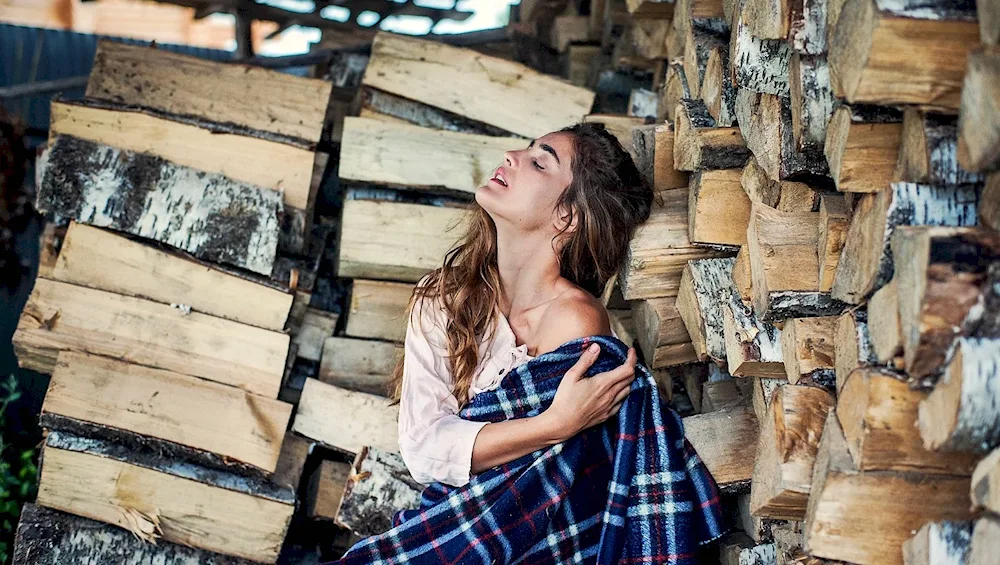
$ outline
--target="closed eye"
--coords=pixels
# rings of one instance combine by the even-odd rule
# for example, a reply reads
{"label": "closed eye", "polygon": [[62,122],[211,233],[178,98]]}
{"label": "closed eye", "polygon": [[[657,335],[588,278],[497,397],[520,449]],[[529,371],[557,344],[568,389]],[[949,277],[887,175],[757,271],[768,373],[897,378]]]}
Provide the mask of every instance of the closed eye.
{"label": "closed eye", "polygon": [[537,170],[545,170],[545,168],[539,165],[538,161],[537,160],[533,160],[533,163]]}

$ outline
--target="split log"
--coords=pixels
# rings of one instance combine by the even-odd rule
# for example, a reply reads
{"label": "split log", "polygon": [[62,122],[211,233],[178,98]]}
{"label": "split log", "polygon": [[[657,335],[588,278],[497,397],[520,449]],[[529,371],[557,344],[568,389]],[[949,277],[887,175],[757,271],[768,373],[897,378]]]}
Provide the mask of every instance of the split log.
{"label": "split log", "polygon": [[786,378],[756,377],[749,377],[753,379],[752,403],[756,417],[762,422],[765,419],[776,389],[782,386],[789,384]]}
{"label": "split log", "polygon": [[49,213],[159,241],[184,250],[209,261],[223,262],[264,274],[270,274],[278,242],[278,219],[283,210],[280,193],[239,182],[215,173],[207,173],[172,164],[156,157],[118,149],[68,136],[60,136],[53,142],[46,160],[38,193],[38,208]]}
{"label": "split log", "polygon": [[688,232],[688,187],[664,190],[657,194],[648,220],[639,227],[629,244],[628,255],[619,272],[618,277],[624,299],[631,300],[677,295],[683,268],[692,260],[723,256],[727,253],[691,244]]}
{"label": "split log", "polygon": [[832,291],[833,298],[852,304],[862,303],[875,291],[891,280],[894,271],[892,255],[890,251],[890,238],[898,226],[959,226],[976,225],[979,190],[975,185],[938,186],[909,183],[892,183],[889,188],[874,194],[864,195],[856,205],[845,241],[845,248],[852,252],[843,254],[837,268]]}
{"label": "split log", "polygon": [[898,267],[897,276],[899,313],[906,367],[911,378],[933,383],[942,366],[950,356],[956,339],[962,336],[1000,337],[1000,326],[997,322],[1000,310],[1000,235],[986,228],[939,228],[914,227],[898,229],[893,237],[893,254]]}
{"label": "split log", "polygon": [[830,394],[819,388],[789,385],[780,387],[776,391],[761,426],[751,490],[751,512],[756,515],[780,519],[800,520],[805,517],[812,476],[813,466],[827,414],[835,402]]}
{"label": "split log", "polygon": [[674,12],[674,3],[661,0],[626,0],[625,3],[629,12],[633,18],[641,18],[670,19]]}
{"label": "split log", "polygon": [[709,170],[697,172],[691,175],[688,207],[689,215],[689,237],[693,243],[739,246],[746,244],[747,232],[751,203],[741,184],[742,168],[731,169]]}
{"label": "split log", "polygon": [[783,520],[776,520],[753,515],[750,511],[750,492],[736,496],[737,504],[737,518],[740,529],[747,533],[755,543],[759,544],[774,543],[774,538],[773,531],[782,525],[790,523]]}
{"label": "split log", "polygon": [[665,297],[635,301],[632,306],[632,317],[635,325],[636,337],[645,359],[651,368],[657,368],[691,362],[697,359],[694,347],[675,304],[676,297]]}
{"label": "split log", "polygon": [[273,478],[275,484],[286,486],[294,491],[298,492],[307,458],[315,446],[315,442],[302,437],[290,431],[286,431],[284,437]]}
{"label": "split log", "polygon": [[844,306],[826,293],[819,293],[819,266],[817,254],[819,212],[795,213],[780,212],[760,204],[753,204],[747,235],[752,279],[753,305],[755,313],[764,320],[781,320],[793,317],[806,317],[838,314]]}
{"label": "split log", "polygon": [[977,459],[976,455],[932,451],[925,448],[917,426],[919,405],[928,394],[910,388],[898,374],[878,368],[868,368],[853,370],[839,393],[837,413],[855,467],[861,471],[921,472],[938,475],[970,476]]}
{"label": "split log", "polygon": [[[181,166],[223,175],[237,181],[282,192],[285,206],[301,210],[310,210],[314,195],[311,190],[314,152],[308,148],[235,133],[201,121],[167,119],[145,109],[91,101],[54,101],[51,106],[50,135],[66,135],[123,150],[154,156]],[[137,77],[131,80],[144,80]]]}
{"label": "split log", "polygon": [[973,532],[969,556],[968,565],[988,565],[994,561],[1000,546],[998,542],[1000,538],[1000,519],[990,515],[985,515],[976,521]]}
{"label": "split log", "polygon": [[851,103],[864,102],[888,105],[897,104],[915,104],[930,109],[954,112],[958,107],[968,51],[979,45],[979,31],[972,3],[937,2],[932,4],[887,2],[883,0],[847,0],[841,9],[829,46],[829,60],[835,93]]}
{"label": "split log", "polygon": [[392,516],[399,510],[419,508],[422,487],[411,476],[402,459],[398,454],[373,447],[365,446],[358,452],[352,465],[336,520],[338,524],[361,536],[369,536],[382,533],[390,529]]}
{"label": "split log", "polygon": [[210,452],[260,468],[269,473],[275,470],[285,429],[291,416],[292,406],[280,401],[251,394],[232,387],[167,371],[149,368],[103,357],[64,351],[59,355],[42,408],[42,414],[54,414],[176,443],[191,448]]}
{"label": "split log", "polygon": [[996,449],[978,463],[973,473],[971,492],[971,496],[974,507],[984,509],[995,514],[1000,514],[1000,449]]}
{"label": "split log", "polygon": [[[198,262],[145,245],[112,232],[73,222],[67,230],[60,252],[47,278],[124,295],[144,298],[166,304],[184,305],[195,311],[275,331],[283,330],[291,307],[292,295],[282,290],[212,268]],[[254,308],[246,308],[246,304],[253,304]]]}
{"label": "split log", "polygon": [[980,216],[980,220],[982,224],[1000,232],[1000,172],[996,172],[989,174],[981,197]]}
{"label": "split log", "polygon": [[752,376],[782,378],[785,376],[780,340],[780,331],[769,323],[761,321],[754,315],[753,310],[741,301],[737,292],[733,289],[727,303],[723,303],[722,308],[728,371],[735,376]]}
{"label": "split log", "polygon": [[851,215],[845,199],[842,195],[832,194],[824,194],[820,196],[819,239],[818,245],[819,275],[819,291],[824,292],[831,292],[836,271],[844,245]]}
{"label": "split log", "polygon": [[[339,388],[309,377],[305,383],[292,427],[292,431],[339,451],[356,454],[360,452],[363,446],[372,446],[386,451],[399,452],[397,423],[399,406],[390,406],[388,400],[383,397]],[[337,418],[330,418],[329,414],[338,414]]]}
{"label": "split log", "polygon": [[575,44],[568,47],[566,59],[566,63],[564,67],[563,76],[576,86],[585,87],[589,84],[592,61],[602,55],[602,49],[599,45]]}
{"label": "split log", "polygon": [[807,54],[819,55],[826,51],[826,3],[820,0],[747,0],[743,17],[754,37],[771,40],[787,40],[796,51]]}
{"label": "split log", "polygon": [[569,48],[572,43],[586,42],[591,39],[589,16],[582,16],[574,14],[565,14],[555,17],[551,27],[548,41],[548,45],[560,53],[565,53]]}
{"label": "split log", "polygon": [[732,271],[736,260],[729,258],[714,258],[689,262],[683,271],[676,306],[699,359],[703,361],[709,360],[721,366],[726,365],[726,346],[723,323],[723,306],[731,293],[733,286]]}
{"label": "split log", "polygon": [[973,527],[973,521],[944,521],[927,523],[912,537],[903,543],[903,557],[905,565],[966,565],[971,547]]}
{"label": "split log", "polygon": [[318,362],[322,359],[323,345],[325,340],[333,335],[339,316],[334,313],[324,311],[314,308],[307,308],[299,325],[291,330],[292,343],[296,348],[296,356],[303,359],[314,362]]}
{"label": "split log", "polygon": [[159,49],[102,39],[99,43],[86,91],[86,98],[144,107],[177,116],[190,116],[242,129],[244,134],[260,131],[255,135],[269,134],[316,144],[320,139],[333,83],[323,80],[304,78],[255,66],[219,62]]}
{"label": "split log", "polygon": [[685,73],[683,63],[679,61],[677,62],[671,62],[667,67],[663,97],[660,104],[660,109],[663,114],[657,118],[673,123],[676,121],[676,108],[682,99],[689,99],[693,98]]}
{"label": "split log", "polygon": [[838,320],[835,337],[835,364],[836,388],[839,395],[852,371],[858,368],[873,366],[878,364],[878,360],[875,355],[867,322],[867,311],[862,309],[847,312],[841,315]]}
{"label": "split log", "polygon": [[414,190],[471,193],[488,180],[494,170],[503,160],[504,152],[524,148],[527,144],[523,139],[512,137],[500,137],[436,130],[407,124],[360,117],[347,117],[344,122],[339,165],[340,179],[364,183],[372,183]]}
{"label": "split log", "polygon": [[715,49],[728,49],[728,30],[719,30],[717,25],[703,25],[698,21],[693,21],[686,28],[684,58],[684,70],[691,92],[692,98],[699,100],[702,96],[702,87],[710,54]]}
{"label": "split log", "polygon": [[720,127],[731,127],[736,125],[736,115],[735,111],[736,93],[729,71],[729,53],[728,44],[714,47],[710,51],[701,88],[701,98],[707,108],[709,113]]}
{"label": "split log", "polygon": [[294,492],[290,489],[224,472],[171,461],[153,453],[128,451],[113,443],[74,435],[59,430],[48,433],[43,450],[37,504],[122,527],[144,541],[154,542],[158,539],[272,564],[277,558],[295,507]]}
{"label": "split log", "polygon": [[741,89],[737,95],[735,108],[740,131],[746,141],[746,145],[756,158],[759,164],[772,180],[782,180],[794,176],[803,174],[826,175],[828,171],[828,165],[822,154],[817,151],[799,152],[794,139],[790,102],[787,96],[779,96],[765,93],[761,94],[748,89]]}
{"label": "split log", "polygon": [[608,310],[610,327],[612,331],[621,341],[629,346],[635,345],[637,341],[636,337],[637,331],[631,307],[625,309],[620,309]]}
{"label": "split log", "polygon": [[28,502],[21,511],[13,550],[12,565],[64,565],[72,563],[113,563],[125,565],[137,565],[141,563],[156,563],[164,565],[256,565],[253,560],[219,554],[177,543],[171,543],[160,540],[155,545],[147,542],[126,529]]}
{"label": "split log", "polygon": [[702,412],[706,413],[744,404],[745,400],[742,395],[735,379],[729,378],[724,380],[707,382],[703,385],[702,402]]}
{"label": "split log", "polygon": [[372,55],[363,78],[363,84],[458,114],[530,138],[538,137],[578,121],[589,112],[594,100],[594,92],[543,74],[521,64],[481,54],[473,50],[395,34],[378,33],[372,42]]}
{"label": "split log", "polygon": [[323,460],[313,473],[306,488],[304,499],[304,509],[306,516],[314,519],[335,520],[339,509],[341,508],[346,484],[351,473],[351,464],[341,461]]}
{"label": "split log", "polygon": [[[439,266],[442,257],[454,244],[458,236],[448,228],[460,224],[466,212],[460,208],[421,205],[402,202],[379,201],[347,198],[344,203],[337,276],[348,278],[372,278],[416,282],[428,272]],[[385,229],[390,224],[393,229]]]}
{"label": "split log", "polygon": [[781,194],[777,208],[781,212],[813,212],[819,210],[820,198],[821,193],[803,182],[782,181],[780,184]]}
{"label": "split log", "polygon": [[750,154],[737,127],[718,127],[701,100],[683,99],[678,106],[676,112],[674,154],[674,163],[677,170],[692,171],[711,169],[726,169],[743,166]]}
{"label": "split log", "polygon": [[902,354],[903,350],[897,281],[895,278],[873,294],[868,304],[868,327],[875,356],[879,363],[886,364],[893,364],[894,359]]}
{"label": "split log", "polygon": [[693,363],[675,368],[678,374],[678,379],[683,386],[691,403],[694,413],[702,413],[702,396],[704,384],[709,381],[709,368],[712,366],[705,363]]}
{"label": "split log", "polygon": [[[995,46],[969,52],[962,88],[958,140],[958,162],[966,171],[985,172],[1000,168],[1000,120],[997,116],[1000,111],[1000,103],[995,95],[1000,87],[1000,49]],[[981,8],[990,2],[979,2]]]}
{"label": "split log", "polygon": [[934,184],[956,184],[982,182],[982,175],[966,171],[958,162],[958,129],[956,117],[922,112],[913,108],[905,110],[899,153],[893,180]]}
{"label": "split log", "polygon": [[919,427],[927,449],[946,451],[961,451],[984,454],[1000,444],[1000,405],[996,402],[1000,394],[1000,383],[996,377],[1000,368],[1000,339],[969,338],[963,337],[957,340],[954,352],[945,369],[945,374],[919,408]]}
{"label": "split log", "polygon": [[785,96],[789,96],[789,66],[792,50],[787,41],[762,39],[754,36],[750,30],[743,15],[747,11],[746,4],[748,0],[738,0],[739,7],[735,9],[731,21],[730,55],[729,56],[731,77],[735,87],[741,90],[745,89],[756,92]]}
{"label": "split log", "polygon": [[751,155],[743,169],[741,183],[751,202],[762,204],[773,208],[777,208],[781,193],[781,183],[770,178],[755,156]]}
{"label": "split log", "polygon": [[52,374],[58,353],[63,350],[92,353],[201,378],[240,388],[267,398],[277,398],[289,345],[288,335],[193,312],[188,313],[168,305],[45,279],[38,279],[20,320],[13,341],[22,367]]}
{"label": "split log", "polygon": [[[510,131],[476,121],[443,109],[437,108],[371,87],[364,86],[357,90],[356,98],[357,114],[393,123],[400,123],[404,122],[426,128],[468,134],[503,137],[510,137]],[[341,118],[342,125],[347,116]]]}
{"label": "split log", "polygon": [[674,46],[678,52],[684,53],[685,48],[685,40],[692,26],[706,27],[722,33],[726,31],[728,26],[725,19],[724,0],[677,0],[674,16],[671,23],[672,32],[677,38],[679,44]]}
{"label": "split log", "polygon": [[916,530],[929,521],[969,519],[970,514],[965,494],[970,484],[967,477],[934,476],[888,472],[868,473],[859,471],[853,464],[842,429],[837,421],[835,410],[830,410],[815,463],[805,525],[805,549],[814,556],[842,560],[861,565],[903,565],[903,555],[900,547]]}
{"label": "split log", "polygon": [[629,97],[627,108],[627,114],[634,117],[655,119],[658,114],[658,107],[659,97],[654,91],[643,88],[633,89]]}
{"label": "split log", "polygon": [[687,187],[689,183],[689,173],[677,170],[674,166],[673,154],[674,148],[674,135],[673,126],[669,124],[638,126],[632,128],[632,146],[635,162],[640,171],[657,192],[666,189]]}
{"label": "split log", "polygon": [[752,287],[748,247],[745,245],[740,247],[736,257],[732,273],[733,281],[742,301],[750,302],[752,298]]}
{"label": "split log", "polygon": [[842,192],[878,192],[884,190],[893,179],[896,162],[899,154],[903,130],[902,115],[897,111],[888,109],[854,108],[843,105],[834,111],[827,126],[824,150],[830,171],[838,190]]}
{"label": "split log", "polygon": [[830,82],[829,68],[825,55],[805,55],[797,52],[792,55],[789,65],[790,105],[793,137],[797,151],[824,151],[828,123],[833,113],[835,100]]}
{"label": "split log", "polygon": [[690,416],[683,419],[686,438],[695,449],[723,492],[736,492],[747,488],[753,472],[753,464],[757,443],[759,425],[750,408],[739,406],[700,415]]}
{"label": "split log", "polygon": [[344,389],[389,397],[388,383],[396,365],[402,355],[402,347],[398,344],[379,341],[338,337],[330,337],[324,342],[322,359],[317,378],[324,382]]}
{"label": "split log", "polygon": [[741,531],[736,530],[728,533],[718,541],[719,549],[719,565],[741,565],[740,558],[743,549],[752,549],[755,545],[754,541],[748,535]]}
{"label": "split log", "polygon": [[735,563],[739,565],[777,565],[776,548],[774,543],[769,543],[741,549],[738,555],[738,559]]}
{"label": "split log", "polygon": [[630,34],[636,53],[640,56],[647,59],[666,59],[668,55],[666,44],[667,36],[670,29],[670,19],[647,19],[643,18],[631,20]]}
{"label": "split log", "polygon": [[835,347],[834,338],[839,317],[827,316],[828,317],[794,318],[786,321],[781,333],[781,345],[786,375],[791,384],[804,383],[813,384],[834,390],[835,386]]}
{"label": "split log", "polygon": [[405,336],[408,317],[407,310],[414,288],[414,284],[355,279],[352,284],[350,302],[344,334],[351,337],[375,339],[403,343]]}

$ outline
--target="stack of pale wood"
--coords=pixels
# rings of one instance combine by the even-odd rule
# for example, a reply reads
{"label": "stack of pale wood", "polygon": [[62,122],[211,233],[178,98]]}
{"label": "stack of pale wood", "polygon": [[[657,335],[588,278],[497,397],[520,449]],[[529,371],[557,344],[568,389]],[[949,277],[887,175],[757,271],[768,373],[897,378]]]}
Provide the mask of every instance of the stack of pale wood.
{"label": "stack of pale wood", "polygon": [[256,68],[210,62],[148,48],[101,42],[84,100],[52,102],[51,140],[39,168],[38,207],[54,218],[70,221],[59,250],[47,253],[13,341],[23,367],[52,375],[40,418],[45,434],[37,502],[22,517],[15,560],[19,565],[134,560],[154,562],[275,563],[296,505],[296,491],[311,441],[287,433],[294,406],[278,399],[288,361],[313,349],[334,331],[327,316],[308,313],[309,282],[313,277],[309,218],[325,155],[316,151],[332,85]]}
{"label": "stack of pale wood", "polygon": [[[1000,66],[997,48],[997,3],[932,2],[744,0],[679,0],[665,16],[665,73],[656,96],[661,124],[634,128],[635,153],[662,194],[680,193],[633,239],[631,260],[617,277],[621,294],[631,308],[639,344],[654,367],[661,351],[677,343],[688,343],[691,364],[665,372],[700,414],[684,418],[688,435],[725,490],[749,488],[738,497],[739,530],[722,540],[721,563],[856,563],[860,564],[995,563],[997,550],[997,485],[1000,436],[1000,172]],[[647,14],[666,5],[658,1],[627,2],[631,14]]]}

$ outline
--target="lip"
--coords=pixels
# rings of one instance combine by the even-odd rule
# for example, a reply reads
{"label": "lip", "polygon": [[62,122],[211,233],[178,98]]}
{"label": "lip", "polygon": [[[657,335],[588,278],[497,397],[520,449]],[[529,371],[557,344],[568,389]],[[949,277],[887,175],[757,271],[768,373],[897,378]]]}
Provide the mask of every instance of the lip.
{"label": "lip", "polygon": [[[503,166],[501,166],[496,168],[491,176],[488,181],[500,187],[505,188],[509,188],[509,182],[507,182],[508,176],[505,171]],[[504,178],[504,179],[507,184],[503,184],[494,178],[499,175]]]}

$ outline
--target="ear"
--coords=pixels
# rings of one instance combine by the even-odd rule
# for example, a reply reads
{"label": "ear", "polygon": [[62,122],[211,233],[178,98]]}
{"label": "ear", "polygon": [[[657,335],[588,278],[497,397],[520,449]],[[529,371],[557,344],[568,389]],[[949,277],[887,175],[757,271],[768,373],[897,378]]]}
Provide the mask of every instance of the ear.
{"label": "ear", "polygon": [[554,212],[554,225],[556,229],[561,231],[564,230],[566,235],[573,233],[576,229],[579,221],[579,213],[573,213],[572,209],[565,205],[557,208]]}

